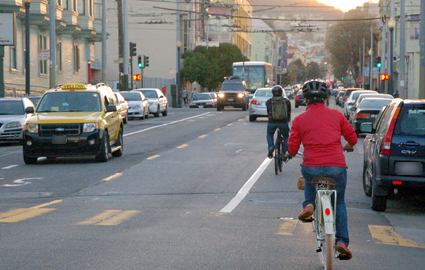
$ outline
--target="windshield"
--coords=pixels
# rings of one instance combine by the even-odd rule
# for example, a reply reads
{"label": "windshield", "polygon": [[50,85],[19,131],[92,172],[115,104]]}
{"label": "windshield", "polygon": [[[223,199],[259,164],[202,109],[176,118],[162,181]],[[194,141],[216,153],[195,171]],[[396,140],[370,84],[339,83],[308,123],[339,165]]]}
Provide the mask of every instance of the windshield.
{"label": "windshield", "polygon": [[211,99],[210,95],[208,94],[197,94],[193,96],[193,100],[207,100]]}
{"label": "windshield", "polygon": [[241,91],[245,91],[245,88],[243,84],[241,83],[223,83],[221,86],[220,90],[232,90]]}
{"label": "windshield", "polygon": [[0,102],[0,115],[21,115],[25,114],[24,108],[22,102],[19,100],[12,100],[2,99]]}
{"label": "windshield", "polygon": [[233,76],[237,76],[241,78],[246,82],[248,90],[249,89],[257,89],[261,87],[264,87],[267,83],[265,77],[265,67],[263,66],[257,66],[247,65],[245,66],[237,66],[233,67]]}
{"label": "windshield", "polygon": [[360,104],[360,108],[363,109],[380,109],[385,106],[389,104],[391,101],[391,99],[379,100],[370,100],[366,99]]}
{"label": "windshield", "polygon": [[101,112],[101,106],[99,94],[94,92],[75,92],[54,92],[45,94],[43,98],[40,102],[37,108],[37,112]]}
{"label": "windshield", "polygon": [[158,98],[157,92],[154,90],[144,90],[142,91],[146,98]]}
{"label": "windshield", "polygon": [[141,101],[142,99],[141,100],[141,95],[138,93],[125,93],[121,92],[122,96],[126,99],[124,100],[131,101]]}
{"label": "windshield", "polygon": [[255,97],[272,97],[273,95],[271,91],[271,89],[267,89],[269,90],[257,90],[255,94]]}

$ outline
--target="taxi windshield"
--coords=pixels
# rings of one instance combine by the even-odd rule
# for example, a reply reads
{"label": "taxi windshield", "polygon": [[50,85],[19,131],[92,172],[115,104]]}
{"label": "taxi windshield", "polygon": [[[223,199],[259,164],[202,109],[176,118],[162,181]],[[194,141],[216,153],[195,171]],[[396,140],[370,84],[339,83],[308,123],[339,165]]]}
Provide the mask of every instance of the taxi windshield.
{"label": "taxi windshield", "polygon": [[101,112],[101,106],[99,94],[94,92],[79,92],[73,91],[71,92],[58,92],[46,93],[37,108],[37,112]]}

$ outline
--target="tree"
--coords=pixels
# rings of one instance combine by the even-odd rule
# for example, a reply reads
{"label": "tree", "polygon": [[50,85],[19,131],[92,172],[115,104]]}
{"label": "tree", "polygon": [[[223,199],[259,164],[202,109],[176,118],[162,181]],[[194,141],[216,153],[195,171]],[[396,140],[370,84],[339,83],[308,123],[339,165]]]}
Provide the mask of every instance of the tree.
{"label": "tree", "polygon": [[314,62],[310,62],[307,66],[306,74],[307,80],[322,78],[324,76],[324,72],[322,68],[321,70],[320,67],[318,63]]}
{"label": "tree", "polygon": [[287,71],[288,69],[289,78],[291,82],[297,82],[295,83],[301,82],[306,80],[306,68],[301,60],[302,59],[296,59],[295,61],[291,62],[288,66]]}
{"label": "tree", "polygon": [[217,47],[209,47],[207,50],[205,46],[198,46],[192,51],[187,51],[181,56],[184,60],[184,67],[181,71],[182,79],[192,83],[196,81],[203,87],[210,89],[214,89],[218,88],[226,76],[232,76],[232,66],[233,62],[248,61],[249,59],[241,53],[240,49],[236,45],[228,43],[222,43]]}

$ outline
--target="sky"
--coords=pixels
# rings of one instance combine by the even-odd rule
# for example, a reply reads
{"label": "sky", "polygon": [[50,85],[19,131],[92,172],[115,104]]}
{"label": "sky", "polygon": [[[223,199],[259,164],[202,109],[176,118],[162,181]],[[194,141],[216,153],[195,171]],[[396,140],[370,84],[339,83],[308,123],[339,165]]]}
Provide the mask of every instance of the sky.
{"label": "sky", "polygon": [[332,6],[345,12],[346,12],[351,9],[355,9],[357,5],[358,6],[361,6],[363,3],[368,2],[372,2],[376,3],[380,1],[376,0],[372,0],[370,1],[368,0],[336,0],[316,0],[319,2],[323,3],[327,5]]}

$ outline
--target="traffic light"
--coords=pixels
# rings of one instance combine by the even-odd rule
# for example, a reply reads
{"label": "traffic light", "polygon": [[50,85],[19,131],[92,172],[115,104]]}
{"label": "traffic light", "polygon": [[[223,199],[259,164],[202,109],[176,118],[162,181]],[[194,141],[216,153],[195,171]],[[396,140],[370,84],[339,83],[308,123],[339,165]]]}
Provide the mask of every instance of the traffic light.
{"label": "traffic light", "polygon": [[130,42],[129,45],[130,52],[129,50],[130,57],[135,56],[137,55],[136,51],[137,53],[136,43],[134,43]]}
{"label": "traffic light", "polygon": [[344,80],[344,77],[341,77],[341,80]]}
{"label": "traffic light", "polygon": [[382,66],[381,61],[381,57],[379,56],[377,57],[375,57],[374,62],[375,66],[379,68]]}
{"label": "traffic light", "polygon": [[133,81],[140,81],[141,77],[141,75],[137,74],[139,75],[133,75]]}
{"label": "traffic light", "polygon": [[149,65],[149,56],[144,56],[144,67],[148,67]]}
{"label": "traffic light", "polygon": [[382,74],[381,77],[381,81],[384,81],[389,80],[389,74]]}
{"label": "traffic light", "polygon": [[143,68],[143,62],[142,57],[140,54],[138,57],[138,66],[139,68]]}

